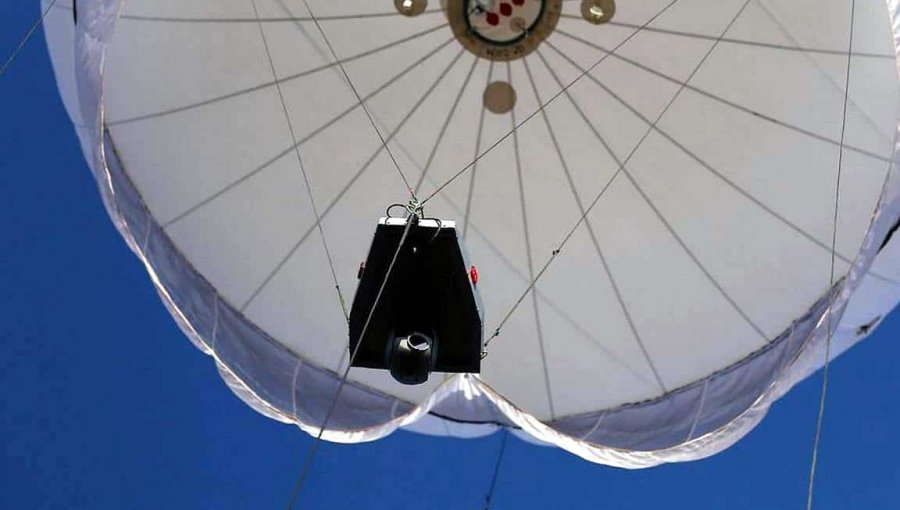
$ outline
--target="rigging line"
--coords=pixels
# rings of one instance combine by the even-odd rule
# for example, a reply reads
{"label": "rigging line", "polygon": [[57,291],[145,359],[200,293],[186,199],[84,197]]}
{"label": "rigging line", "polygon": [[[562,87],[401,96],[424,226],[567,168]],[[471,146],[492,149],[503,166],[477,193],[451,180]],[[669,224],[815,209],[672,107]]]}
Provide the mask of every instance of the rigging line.
{"label": "rigging line", "polygon": [[[829,253],[831,249],[829,245],[819,240],[745,190],[682,144],[666,131],[662,130],[659,126],[655,126],[653,129],[685,154],[745,198],[800,235]],[[651,125],[651,121],[594,76],[588,74],[588,79],[604,90],[612,97],[635,115],[646,123]],[[548,41],[547,45],[577,69],[583,69],[580,65]],[[885,282],[893,284],[900,283],[884,275],[871,271],[867,275]],[[838,253],[836,255],[841,261],[852,264],[853,260]],[[851,146],[844,144],[843,147],[848,150],[854,150]],[[840,146],[840,143],[835,143],[835,146]],[[691,87],[685,84],[685,88]]]}
{"label": "rigging line", "polygon": [[[589,235],[606,274],[631,331],[656,381],[663,393],[667,393],[668,391],[655,364],[645,346],[619,288],[618,283],[614,277],[589,219],[585,218],[585,223]],[[561,164],[577,207],[581,214],[585,213],[584,205],[577,192],[577,188],[554,131],[550,122],[549,115],[545,110],[542,115],[550,135],[550,138]],[[551,67],[539,48],[537,52],[539,58],[555,80],[560,86],[562,83],[559,77]],[[535,95],[540,100],[536,83],[525,59],[525,67]],[[576,109],[581,110],[568,92],[567,97]]]}
{"label": "rigging line", "polygon": [[[262,23],[258,23],[259,32],[262,39],[272,74],[276,81],[276,88],[285,119],[287,123],[294,149],[316,222],[339,301],[345,320],[349,323],[349,315],[347,310],[346,303],[339,284],[332,257],[316,205],[310,183],[303,161],[292,120],[289,114],[281,84],[277,82],[277,73],[268,42]],[[259,13],[256,0],[251,0],[255,15],[259,20]]]}
{"label": "rigging line", "polygon": [[[337,62],[331,62],[286,76],[281,78],[217,96],[193,103],[155,112],[117,120],[105,122],[107,126],[114,126],[142,121],[178,113],[223,101],[261,90],[272,86],[278,83],[283,83],[308,76],[334,67],[341,63],[347,63],[376,54],[380,52],[400,45],[418,38],[423,37],[444,28],[447,23],[442,23],[430,28],[370,49]],[[447,43],[455,39],[451,37]]]}
{"label": "rigging line", "polygon": [[[883,142],[888,143],[892,142],[892,136],[884,132],[875,120],[852,98],[847,98],[849,105],[853,107],[865,120],[874,131],[881,137]],[[799,42],[772,10],[763,0],[757,0],[755,4],[759,5],[769,18],[778,26],[779,30],[795,44],[799,46]],[[808,53],[803,53],[806,58],[832,86],[838,93],[842,92],[841,87],[827,71],[823,67],[821,63],[815,59]],[[840,52],[837,54],[843,56],[845,52]],[[851,59],[853,55],[852,52],[848,54]],[[896,61],[896,56],[891,59]],[[891,126],[895,132],[895,126]],[[892,151],[894,146],[890,145]]]}
{"label": "rigging line", "polygon": [[703,384],[696,412],[692,421],[692,425],[684,442],[690,442],[694,437],[703,412],[708,392],[710,378],[706,378]]}
{"label": "rigging line", "polygon": [[[828,329],[826,338],[821,388],[812,453],[807,494],[807,510],[812,510],[819,447],[821,438],[827,394],[832,339],[834,334],[834,312],[835,296],[832,296],[828,311]],[[834,286],[835,276],[837,232],[839,213],[840,191],[843,157],[843,143],[846,131],[846,121],[852,60],[852,55],[856,0],[852,0],[851,5],[849,39],[847,57],[847,65],[841,134],[841,146],[839,154],[836,182],[832,238],[832,249],[830,273],[830,288]]]}
{"label": "rigging line", "polygon": [[22,38],[19,43],[5,62],[0,68],[0,76],[3,76],[7,70],[18,56],[39,26],[41,26],[47,16],[58,0],[51,0],[51,1],[38,18]]}
{"label": "rigging line", "polygon": [[[624,168],[628,161],[645,141],[647,137],[656,127],[684,90],[686,85],[682,85],[646,132],[636,147],[622,165],[626,177],[664,225],[685,252],[731,306],[758,335],[762,338],[764,343],[768,343],[768,336],[762,330],[725,290],[689,248],[682,238],[677,233],[675,229],[653,202],[628,169]],[[720,34],[718,39],[713,43],[687,78],[685,84],[690,82],[716,48],[721,39],[728,32],[750,3],[750,0],[746,0],[739,10]]]}
{"label": "rigging line", "polygon": [[346,384],[351,367],[363,343],[362,339],[364,336],[385,289],[398,257],[404,245],[413,222],[414,214],[411,210],[405,227],[374,301],[350,357],[334,396],[317,435],[307,455],[300,473],[292,489],[286,509],[291,510],[297,500],[304,485],[317,452],[322,441],[323,434],[335,410],[341,394]]}
{"label": "rigging line", "polygon": [[[651,385],[655,383],[652,378],[648,378],[641,372],[631,366],[614,352],[610,350],[597,338],[589,332],[572,317],[563,310],[548,296],[537,289],[535,291],[542,305],[548,307],[574,330],[582,340],[589,342],[637,379]],[[477,235],[484,244],[486,249],[498,259],[517,279],[526,284],[531,280],[503,254],[496,245],[492,243],[485,233],[479,230],[476,224],[472,224],[471,230]],[[451,200],[444,197],[447,205],[453,213],[459,216],[463,216],[463,210]]]}
{"label": "rigging line", "polygon": [[[471,175],[464,214],[463,233],[463,238],[465,238],[468,230],[475,180],[477,172],[477,162],[473,167]],[[475,152],[473,158],[477,157],[480,151],[486,110],[486,104],[483,100],[478,123],[475,146]],[[485,87],[486,89],[490,85],[495,61],[490,60]]]}
{"label": "rigging line", "polygon": [[500,447],[498,453],[491,480],[485,499],[485,504],[482,510],[490,510],[495,490],[501,464],[506,448],[510,431],[506,428],[504,428]]}
{"label": "rigging line", "polygon": [[[538,109],[530,114],[523,120],[516,125],[513,129],[502,136],[471,162],[465,166],[444,183],[436,189],[424,200],[420,203],[423,205],[444,189],[456,179],[473,167],[475,163],[504,141],[523,125],[536,116],[539,112],[550,104],[571,87],[582,79],[607,58],[609,57],[611,53],[606,53],[567,85],[551,97],[546,103],[539,105]],[[624,45],[651,23],[673,6],[679,0],[672,0],[667,5],[648,20],[638,29],[634,31],[614,47],[612,51],[614,52]]]}
{"label": "rigging line", "polygon": [[[303,42],[302,44],[307,45],[313,50],[315,54],[321,61],[330,63],[331,59],[326,49],[320,47],[315,37],[317,34],[310,33],[308,24],[300,21],[295,21],[289,24],[296,29]],[[275,0],[280,10],[285,16],[289,17],[293,16],[291,9],[287,4],[294,0]],[[331,69],[340,81],[342,78],[340,72],[333,66]]]}
{"label": "rigging line", "polygon": [[[774,124],[837,147],[840,142],[825,136],[775,118],[729,100],[670,76],[630,58],[614,53],[613,57],[676,85],[682,86],[707,98],[739,111]],[[555,32],[577,42],[604,52],[610,52],[606,48],[561,29],[557,28]],[[846,144],[844,148],[886,163],[890,163],[891,159],[861,148]]]}
{"label": "rigging line", "polygon": [[609,410],[603,410],[599,415],[597,419],[594,424],[588,432],[580,436],[579,439],[583,441],[588,439],[595,433],[602,423],[608,414]]}
{"label": "rigging line", "polygon": [[[673,97],[659,115],[655,121],[651,123],[645,120],[650,126],[625,159],[620,161],[619,159],[589,121],[574,101],[567,89],[563,89],[560,94],[564,93],[576,108],[610,155],[617,163],[618,169],[569,232],[558,247],[553,252],[541,270],[528,286],[525,291],[509,310],[491,336],[484,344],[484,350],[499,335],[502,328],[525,297],[533,288],[577,229],[586,219],[599,200],[619,174],[623,172],[630,181],[692,259],[723,295],[748,322],[756,331],[765,336],[753,322],[748,319],[742,311],[721,288],[687,248],[654,206],[638,186],[625,167],[640,147],[662,117],[668,110],[683,89],[683,86]],[[724,35],[750,2],[746,0],[741,9],[721,35]],[[691,76],[696,72],[715,47],[714,43],[695,69]],[[570,59],[549,41],[544,41],[555,51],[572,63]],[[596,82],[594,76],[588,75],[590,80]],[[573,63],[578,70],[582,68]]]}
{"label": "rigging line", "polygon": [[[530,279],[534,280],[534,274],[533,253],[530,235],[522,169],[519,136],[518,130],[513,130],[513,141],[517,181],[521,207],[527,265]],[[546,359],[546,353],[537,297],[536,293],[531,293],[535,324],[540,352],[546,391],[550,409],[551,420],[555,418],[555,413],[548,367]],[[507,83],[512,83],[511,70],[511,65],[507,60]],[[512,126],[516,125],[515,107],[510,112],[510,119]]]}
{"label": "rigging line", "polygon": [[[251,171],[220,189],[161,225],[165,229],[181,220],[268,167],[281,158],[289,154],[294,150],[292,144]],[[455,39],[451,37],[421,57],[367,95],[365,99],[371,98],[385,90],[418,66],[449,45]],[[360,103],[355,103],[334,117],[318,127],[296,142],[296,145],[302,145],[325,131],[359,107]]]}
{"label": "rigging line", "polygon": [[[308,228],[258,287],[254,291],[239,310],[244,311],[250,304],[268,284],[306,240],[317,227],[316,223]],[[457,62],[465,51],[462,47],[454,58],[436,79],[429,88],[420,98],[388,136],[388,140],[392,139],[419,108]],[[320,221],[326,217],[335,206],[344,196],[350,188],[372,164],[384,149],[384,145],[379,145],[378,147],[339,192],[320,213]]]}
{"label": "rigging line", "polygon": [[[686,86],[682,85],[652,123],[628,156],[621,164],[625,176],[684,251],[693,262],[727,302],[762,339],[764,344],[769,342],[768,336],[749,316],[728,293],[709,271],[678,234],[675,229],[653,202],[631,173],[626,166],[646,140],[650,133],[656,129],[658,124],[680,96]],[[713,53],[722,37],[727,33],[749,5],[750,0],[746,0],[741,7],[720,34],[718,39],[714,42],[694,68],[685,81],[686,84],[693,78],[709,57]],[[601,134],[589,123],[594,134],[599,138]],[[548,43],[554,51],[560,52],[554,45]],[[611,157],[618,162],[618,158],[610,151]]]}
{"label": "rigging line", "polygon": [[558,255],[562,249],[596,204],[609,188],[621,172],[623,167],[620,167],[607,182],[589,206],[585,213],[568,232],[556,249],[552,251],[551,256],[544,264],[539,272],[529,283],[527,287],[510,309],[504,316],[491,336],[485,341],[484,348],[486,350],[493,339],[499,336],[501,330],[517,308],[534,287],[537,281],[541,278],[552,262]]}
{"label": "rigging line", "polygon": [[[813,48],[780,44],[729,38],[722,38],[722,42],[726,43],[772,49],[799,52],[841,56],[845,56],[845,52],[841,50],[834,50],[822,48]],[[657,27],[647,27],[645,31],[667,35],[713,41],[717,38],[711,35],[688,32]],[[857,57],[889,59],[895,59],[895,55],[866,52],[852,54]],[[629,28],[636,28],[640,25],[624,22],[611,21],[604,22],[608,25]],[[559,16],[564,19],[570,19],[584,22],[584,17],[579,14],[564,13]]]}
{"label": "rigging line", "polygon": [[[410,185],[409,181],[401,169],[394,155],[381,132],[378,128],[370,112],[350,78],[343,64],[338,65],[350,88],[358,100],[372,127],[376,133],[402,179],[411,197],[414,201],[418,202],[414,189]],[[302,0],[305,7],[309,13],[312,20],[323,39],[331,54],[335,61],[340,61],[333,47],[327,37],[319,21],[314,14],[309,5],[307,0]]]}
{"label": "rigging line", "polygon": [[421,174],[420,175],[415,187],[415,193],[419,192],[441,144],[462,97],[468,86],[479,59],[476,55],[472,61],[470,68],[462,85],[459,90],[442,126],[437,138],[433,145]]}
{"label": "rigging line", "polygon": [[[292,22],[301,21],[313,21],[312,17],[293,16],[253,19],[255,18],[197,18],[187,17],[183,18],[136,15],[122,15],[121,18],[138,21],[151,22],[192,23],[248,23],[258,21],[262,23]],[[331,15],[319,16],[317,19],[321,21],[350,20],[390,17],[400,16],[402,14],[395,10],[391,12],[366,13],[351,15]],[[436,8],[423,11],[418,15],[424,15],[445,11],[441,8]]]}

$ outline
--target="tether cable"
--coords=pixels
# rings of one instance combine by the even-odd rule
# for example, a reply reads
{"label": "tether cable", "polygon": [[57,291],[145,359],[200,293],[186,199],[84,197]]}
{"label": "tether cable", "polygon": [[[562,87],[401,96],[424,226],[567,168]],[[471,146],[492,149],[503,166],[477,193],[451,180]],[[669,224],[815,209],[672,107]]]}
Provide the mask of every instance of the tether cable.
{"label": "tether cable", "polygon": [[[828,328],[825,345],[824,362],[822,372],[822,381],[809,475],[806,506],[807,510],[812,510],[819,449],[823,425],[828,386],[831,351],[831,344],[835,330],[834,317],[834,308],[835,300],[838,295],[833,293],[831,297],[831,302],[827,310],[828,316],[827,322]],[[833,222],[831,259],[829,292],[833,290],[835,278],[837,228],[840,198],[840,190],[848,103],[851,68],[856,0],[852,0],[851,5],[849,39],[847,58],[847,65],[842,116],[842,121],[836,184]]]}
{"label": "tether cable", "polygon": [[486,495],[483,510],[490,510],[491,508],[493,496],[495,491],[500,467],[505,451],[509,434],[509,429],[504,429],[504,431],[500,447],[495,464],[491,481],[488,491]]}
{"label": "tether cable", "polygon": [[290,510],[292,509],[304,485],[315,457],[320,446],[323,434],[336,408],[339,398],[348,378],[349,372],[362,344],[362,340],[368,328],[396,262],[405,242],[412,225],[418,220],[417,212],[417,204],[411,204],[408,208],[409,214],[406,225],[375,299],[367,317],[356,344],[351,353],[347,366],[344,370],[340,382],[314,442],[307,455],[300,473],[292,489],[286,508]]}
{"label": "tether cable", "polygon": [[44,20],[58,0],[51,0],[51,1],[42,13],[39,19],[35,21],[35,22],[22,38],[17,46],[0,69],[0,76],[3,76],[7,70],[12,64],[18,56],[39,26],[41,26]]}

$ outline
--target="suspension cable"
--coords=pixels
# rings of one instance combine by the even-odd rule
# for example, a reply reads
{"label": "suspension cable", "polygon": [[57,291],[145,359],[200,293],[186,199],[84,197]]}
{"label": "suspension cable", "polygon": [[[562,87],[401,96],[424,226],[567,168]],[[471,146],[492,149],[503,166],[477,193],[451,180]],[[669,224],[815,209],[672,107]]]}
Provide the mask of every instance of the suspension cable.
{"label": "suspension cable", "polygon": [[525,124],[540,113],[552,103],[593,70],[607,58],[644,30],[648,26],[672,7],[679,0],[672,0],[659,11],[591,65],[585,69],[576,77],[544,103],[538,105],[538,108],[516,124],[508,131],[485,150],[432,191],[425,199],[421,201],[423,205],[442,192],[458,178],[474,167],[476,163],[511,136]]}
{"label": "suspension cable", "polygon": [[504,427],[504,430],[499,451],[497,457],[488,491],[485,498],[485,504],[482,510],[490,510],[501,464],[505,451],[509,434],[509,430]]}
{"label": "suspension cable", "polygon": [[302,0],[304,5],[333,58],[336,61],[346,81],[362,107],[369,121],[379,138],[382,146],[387,152],[408,190],[411,198],[406,208],[408,213],[407,222],[400,239],[371,308],[344,370],[337,389],[328,409],[291,492],[286,508],[292,510],[304,486],[314,460],[321,444],[324,432],[337,406],[338,401],[345,386],[352,366],[360,349],[364,337],[382,296],[399,255],[406,241],[409,232],[414,222],[422,216],[422,206],[416,198],[414,191],[377,126],[371,114],[366,106],[344,67],[340,62],[335,51],[317,18],[306,0]]}
{"label": "suspension cable", "polygon": [[305,7],[309,13],[310,17],[320,34],[348,84],[380,140],[382,145],[392,161],[394,166],[404,183],[408,191],[412,201],[418,202],[415,191],[410,184],[406,176],[401,169],[397,160],[389,147],[385,138],[378,128],[372,115],[350,78],[344,66],[341,62],[318,20],[306,0],[302,0]]}
{"label": "suspension cable", "polygon": [[258,27],[263,44],[286,122],[303,180],[314,216],[316,226],[322,242],[334,285],[342,312],[345,320],[349,323],[349,316],[343,294],[337,277],[333,259],[324,231],[322,220],[315,201],[311,184],[306,171],[293,123],[290,116],[281,83],[279,82],[278,77],[266,34],[261,21],[256,0],[251,0]]}
{"label": "suspension cable", "polygon": [[40,16],[22,38],[19,43],[5,62],[0,68],[0,76],[3,76],[7,70],[18,56],[39,26],[42,24],[46,17],[57,2],[57,0],[51,0]]}
{"label": "suspension cable", "polygon": [[[837,294],[833,294],[828,308],[827,329],[820,395],[809,475],[806,506],[807,510],[812,510],[819,449],[823,425],[828,386],[831,351],[831,345],[836,326],[834,322],[834,304]],[[851,69],[856,0],[852,0],[851,5],[849,39],[847,57],[847,65],[842,115],[842,121],[835,195],[832,238],[829,290],[834,287],[835,277],[837,229],[840,198],[840,192],[846,123]]]}
{"label": "suspension cable", "polygon": [[300,473],[292,489],[286,509],[291,510],[300,494],[318,450],[325,430],[335,410],[340,396],[347,381],[350,369],[360,349],[364,337],[377,307],[385,289],[398,257],[404,245],[411,227],[418,217],[418,211],[422,209],[417,203],[411,202],[407,209],[409,213],[406,224],[397,247],[389,265],[372,306],[369,311],[365,322],[358,339],[352,351],[346,367],[343,372],[340,382],[314,442],[307,455]]}

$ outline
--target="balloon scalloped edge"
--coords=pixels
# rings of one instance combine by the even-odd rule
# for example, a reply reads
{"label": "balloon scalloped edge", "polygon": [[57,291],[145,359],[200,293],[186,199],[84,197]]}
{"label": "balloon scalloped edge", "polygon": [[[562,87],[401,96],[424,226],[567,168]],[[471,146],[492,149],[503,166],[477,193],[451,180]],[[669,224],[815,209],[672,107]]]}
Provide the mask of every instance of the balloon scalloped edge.
{"label": "balloon scalloped edge", "polygon": [[[323,438],[330,441],[350,443],[379,439],[426,416],[438,404],[450,395],[461,392],[469,398],[484,397],[512,424],[541,442],[555,445],[592,462],[627,468],[643,468],[665,463],[700,459],[726,449],[744,436],[759,423],[772,403],[783,395],[796,383],[821,365],[822,350],[827,334],[829,315],[838,324],[851,295],[867,272],[887,231],[900,215],[900,149],[895,131],[894,154],[884,189],[862,246],[846,278],[835,287],[798,352],[748,408],[723,425],[672,447],[646,451],[637,451],[594,444],[565,433],[518,408],[476,376],[460,375],[447,379],[420,405],[404,403],[405,412],[383,423],[356,430],[325,430]],[[125,0],[82,0],[75,40],[77,63],[76,75],[80,112],[87,121],[90,147],[85,147],[85,155],[95,175],[106,209],[120,233],[144,265],[167,308],[185,333],[200,350],[214,358],[224,381],[246,403],[266,416],[287,423],[293,423],[311,435],[319,434],[319,426],[303,420],[268,401],[248,384],[227,361],[219,356],[194,325],[195,317],[178,306],[171,292],[146,253],[146,241],[139,241],[117,202],[117,193],[125,191],[115,187],[109,164],[110,157],[115,157],[105,129],[102,99],[105,53],[106,47]],[[890,14],[896,50],[900,51],[900,0],[886,0]],[[152,219],[148,213],[147,237],[152,229]],[[500,427],[494,424],[487,429],[487,434]],[[366,392],[379,393],[354,383]],[[668,393],[660,398],[665,398],[682,388]],[[216,298],[216,314],[220,300]],[[302,363],[309,363],[295,355]]]}

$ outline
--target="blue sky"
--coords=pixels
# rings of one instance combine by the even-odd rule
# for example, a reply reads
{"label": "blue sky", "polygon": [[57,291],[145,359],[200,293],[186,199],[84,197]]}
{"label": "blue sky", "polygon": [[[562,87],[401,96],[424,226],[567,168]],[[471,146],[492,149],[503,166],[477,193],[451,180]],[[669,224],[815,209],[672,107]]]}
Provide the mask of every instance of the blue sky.
{"label": "blue sky", "polygon": [[[265,419],[245,406],[221,382],[210,359],[195,349],[182,335],[160,303],[144,271],[109,222],[58,96],[42,36],[38,33],[0,83],[0,343],[0,509],[282,508],[312,440],[297,429]],[[590,464],[561,451],[510,440],[500,472],[493,509],[588,508],[794,509],[804,505],[820,380],[815,375],[775,405],[766,420],[738,445],[711,459],[641,471],[625,471]],[[833,365],[816,494],[816,509],[900,509],[900,378],[900,313],[895,312],[872,337],[846,354]],[[351,446],[323,444],[298,507],[321,509],[480,509],[500,444],[500,434],[477,440],[440,439],[401,432],[379,442]],[[0,12],[0,59],[4,60],[38,13],[35,0],[6,0]]]}

